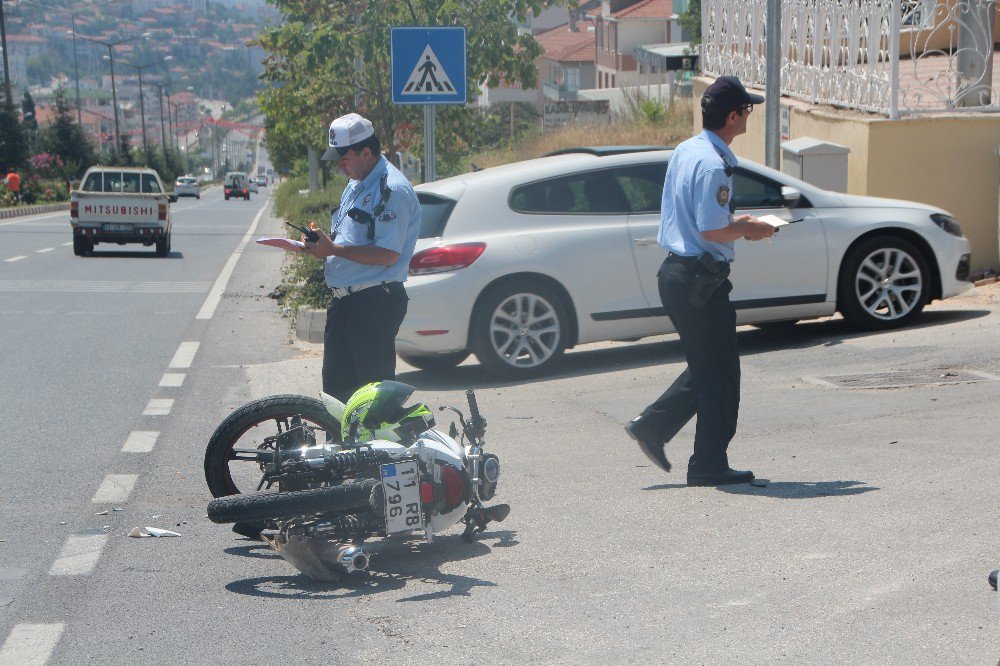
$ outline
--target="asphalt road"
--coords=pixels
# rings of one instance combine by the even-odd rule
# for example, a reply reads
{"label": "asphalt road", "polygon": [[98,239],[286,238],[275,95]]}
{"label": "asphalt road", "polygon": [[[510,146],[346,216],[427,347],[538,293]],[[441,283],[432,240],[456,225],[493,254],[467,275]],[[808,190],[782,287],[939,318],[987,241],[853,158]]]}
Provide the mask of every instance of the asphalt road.
{"label": "asphalt road", "polygon": [[[0,663],[102,664],[389,663],[994,663],[1000,653],[999,596],[986,586],[986,573],[1000,565],[1000,523],[997,519],[997,399],[1000,394],[1000,289],[995,285],[930,307],[918,326],[879,334],[851,332],[839,318],[803,323],[784,331],[740,329],[744,385],[740,429],[731,449],[732,462],[770,480],[768,487],[688,488],[682,483],[694,427],[689,425],[667,449],[676,469],[669,476],[650,466],[621,428],[684,367],[676,337],[586,346],[568,353],[559,374],[522,385],[496,384],[471,360],[448,373],[421,372],[401,364],[399,379],[415,385],[427,404],[463,406],[463,389],[475,388],[488,423],[487,442],[504,466],[497,500],[514,506],[510,517],[469,546],[453,531],[431,542],[374,542],[373,575],[340,586],[310,582],[261,544],[238,536],[204,518],[208,495],[202,476],[203,448],[217,423],[249,399],[277,393],[318,394],[321,346],[295,342],[268,293],[279,279],[281,252],[251,244],[241,252],[212,317],[198,320],[215,282],[245,236],[262,201],[222,202],[217,191],[175,207],[177,234],[169,260],[127,255],[77,259],[65,245],[68,229],[51,218],[0,227],[0,330],[6,379],[2,386],[4,483],[0,560]],[[191,292],[69,292],[69,285],[101,282],[192,284]],[[108,475],[133,475],[135,485],[120,502],[94,502]],[[149,452],[121,451],[133,432],[159,432]],[[176,530],[180,538],[130,539],[129,530],[146,525]],[[168,367],[184,342],[199,344],[188,368]],[[167,416],[143,416],[152,398],[174,400]],[[265,211],[254,234],[277,233],[280,224]],[[64,286],[30,292],[25,283],[44,278]],[[186,375],[180,387],[159,386],[166,373]],[[848,374],[853,388],[835,387]]]}

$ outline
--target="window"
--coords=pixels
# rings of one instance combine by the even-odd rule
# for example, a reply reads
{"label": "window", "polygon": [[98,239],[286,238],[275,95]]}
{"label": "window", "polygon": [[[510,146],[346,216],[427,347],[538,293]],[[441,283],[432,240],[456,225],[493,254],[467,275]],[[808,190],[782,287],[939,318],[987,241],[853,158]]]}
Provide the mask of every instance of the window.
{"label": "window", "polygon": [[666,162],[656,163],[627,167],[616,170],[615,173],[631,213],[658,213],[661,207],[662,193],[667,166]]}
{"label": "window", "polygon": [[122,191],[122,172],[104,172],[104,192],[121,193]]}
{"label": "window", "polygon": [[160,186],[156,177],[154,174],[142,174],[142,193],[151,193],[158,194],[162,193]]}
{"label": "window", "polygon": [[81,189],[86,192],[101,192],[103,189],[102,176],[102,172],[95,172],[88,175]]}
{"label": "window", "polygon": [[133,172],[127,172],[122,174],[122,193],[141,193],[140,184],[140,174]]}
{"label": "window", "polygon": [[513,190],[510,199],[510,206],[515,211],[525,213],[566,214],[574,213],[587,214],[601,213],[628,214],[629,206],[620,186],[611,171],[605,170],[578,174],[520,186]]}
{"label": "window", "polygon": [[421,208],[421,226],[419,231],[418,238],[434,238],[442,235],[448,219],[456,201],[421,192],[417,195]]}
{"label": "window", "polygon": [[784,205],[780,184],[764,177],[749,172],[741,168],[737,168],[734,175],[734,187],[733,202],[736,209],[747,208],[751,209],[758,208],[776,208]]}

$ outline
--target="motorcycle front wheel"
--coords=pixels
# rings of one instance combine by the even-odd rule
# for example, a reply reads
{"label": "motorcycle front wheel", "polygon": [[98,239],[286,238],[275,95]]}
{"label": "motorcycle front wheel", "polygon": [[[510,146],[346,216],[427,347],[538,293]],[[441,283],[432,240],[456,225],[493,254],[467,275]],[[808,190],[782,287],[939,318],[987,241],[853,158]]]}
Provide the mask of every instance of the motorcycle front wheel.
{"label": "motorcycle front wheel", "polygon": [[214,498],[256,491],[263,472],[255,458],[258,451],[273,450],[273,444],[264,440],[289,429],[292,417],[300,416],[305,424],[316,429],[316,443],[322,443],[332,439],[340,442],[341,423],[326,409],[321,400],[299,395],[277,395],[256,400],[237,409],[217,427],[207,446],[204,463],[205,479]]}
{"label": "motorcycle front wheel", "polygon": [[287,519],[300,515],[341,513],[369,507],[369,499],[376,481],[364,480],[356,483],[290,492],[268,493],[261,492],[221,497],[211,500],[208,506],[208,517],[213,523],[251,522],[258,523],[266,521]]}

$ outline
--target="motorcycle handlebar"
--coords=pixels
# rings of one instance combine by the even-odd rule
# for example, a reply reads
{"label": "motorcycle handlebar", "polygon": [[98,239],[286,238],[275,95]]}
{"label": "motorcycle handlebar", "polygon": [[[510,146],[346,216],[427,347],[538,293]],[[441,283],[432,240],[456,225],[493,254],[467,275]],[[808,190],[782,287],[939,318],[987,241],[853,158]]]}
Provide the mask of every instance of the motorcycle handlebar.
{"label": "motorcycle handlebar", "polygon": [[470,424],[475,432],[477,437],[482,437],[484,429],[485,422],[480,413],[474,391],[470,389],[466,391],[466,393],[470,410]]}

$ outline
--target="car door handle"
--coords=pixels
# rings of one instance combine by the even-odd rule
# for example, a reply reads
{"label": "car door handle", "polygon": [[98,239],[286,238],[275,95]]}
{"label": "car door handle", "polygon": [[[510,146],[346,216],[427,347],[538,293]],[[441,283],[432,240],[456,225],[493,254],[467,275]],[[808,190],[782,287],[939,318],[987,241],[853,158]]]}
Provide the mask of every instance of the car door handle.
{"label": "car door handle", "polygon": [[657,245],[658,243],[657,239],[653,238],[641,238],[633,240],[634,244],[641,246]]}

